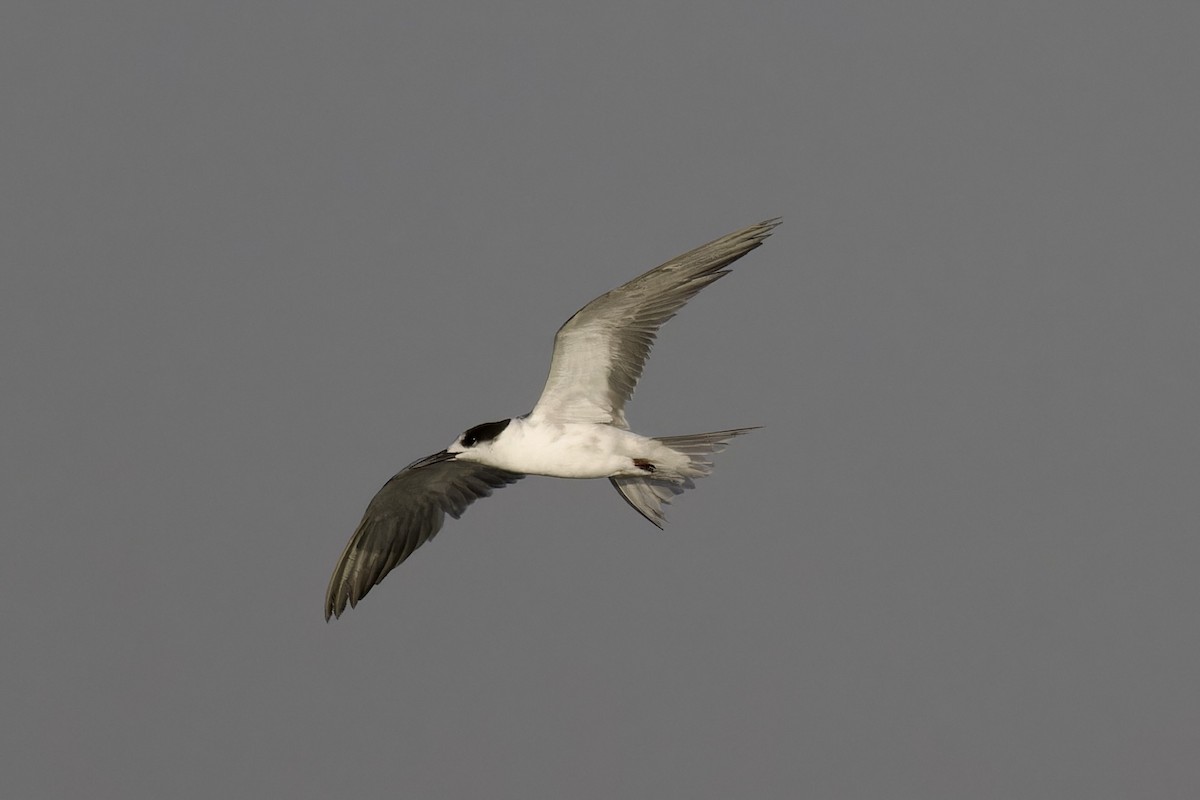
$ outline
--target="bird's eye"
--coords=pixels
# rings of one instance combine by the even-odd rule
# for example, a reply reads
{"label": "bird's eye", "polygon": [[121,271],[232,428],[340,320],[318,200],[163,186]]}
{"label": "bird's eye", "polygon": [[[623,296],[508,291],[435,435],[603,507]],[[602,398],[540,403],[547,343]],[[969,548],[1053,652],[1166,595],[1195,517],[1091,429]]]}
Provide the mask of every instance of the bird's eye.
{"label": "bird's eye", "polygon": [[477,442],[476,436],[471,435],[464,435],[462,442],[465,447],[473,447]]}

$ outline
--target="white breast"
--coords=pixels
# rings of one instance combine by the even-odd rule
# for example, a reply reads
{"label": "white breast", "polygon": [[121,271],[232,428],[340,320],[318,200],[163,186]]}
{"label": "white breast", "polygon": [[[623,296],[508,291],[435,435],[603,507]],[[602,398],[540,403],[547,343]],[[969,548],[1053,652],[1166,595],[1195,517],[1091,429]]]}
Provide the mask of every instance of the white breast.
{"label": "white breast", "polygon": [[488,463],[515,472],[567,478],[598,478],[631,473],[632,459],[647,450],[647,439],[634,433],[606,425],[582,423],[536,423],[526,419],[515,419],[494,443],[488,455]]}

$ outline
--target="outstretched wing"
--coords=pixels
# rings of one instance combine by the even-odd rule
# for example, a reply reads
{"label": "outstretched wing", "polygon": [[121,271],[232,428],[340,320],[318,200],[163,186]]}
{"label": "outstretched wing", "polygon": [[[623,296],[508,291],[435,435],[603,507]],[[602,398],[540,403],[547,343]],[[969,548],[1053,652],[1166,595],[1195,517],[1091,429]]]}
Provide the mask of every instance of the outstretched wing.
{"label": "outstretched wing", "polygon": [[631,397],[659,328],[699,291],[729,272],[725,268],[760,245],[781,220],[773,219],[751,226],[694,249],[653,269],[590,302],[569,319],[557,332],[548,380],[530,417],[544,421],[606,423],[626,427],[622,407]]}
{"label": "outstretched wing", "polygon": [[443,451],[414,462],[391,478],[372,499],[360,523],[340,556],[329,583],[325,603],[325,617],[340,616],[348,603],[352,608],[392,570],[420,546],[434,537],[441,528],[446,514],[456,519],[476,500],[520,479],[523,475],[476,463],[453,460],[453,456]]}

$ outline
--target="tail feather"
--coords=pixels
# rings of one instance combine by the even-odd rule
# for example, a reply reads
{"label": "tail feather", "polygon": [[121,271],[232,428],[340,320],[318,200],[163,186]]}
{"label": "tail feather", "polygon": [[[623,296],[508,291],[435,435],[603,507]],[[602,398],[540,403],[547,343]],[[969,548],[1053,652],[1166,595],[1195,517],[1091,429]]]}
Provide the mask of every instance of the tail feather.
{"label": "tail feather", "polygon": [[689,457],[689,465],[678,480],[652,477],[622,477],[610,478],[610,482],[627,503],[653,524],[662,529],[666,521],[664,505],[669,504],[674,497],[695,486],[693,479],[711,474],[713,465],[705,456],[722,451],[731,438],[748,433],[759,428],[752,427],[715,432],[667,437],[655,437],[657,441],[677,452]]}

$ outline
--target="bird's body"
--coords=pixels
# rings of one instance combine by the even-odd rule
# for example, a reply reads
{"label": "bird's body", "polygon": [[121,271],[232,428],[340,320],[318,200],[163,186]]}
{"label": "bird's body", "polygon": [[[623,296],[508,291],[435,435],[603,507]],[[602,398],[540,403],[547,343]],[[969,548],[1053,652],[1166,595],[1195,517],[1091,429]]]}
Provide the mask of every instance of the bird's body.
{"label": "bird's body", "polygon": [[626,502],[656,526],[665,524],[664,505],[713,469],[707,456],[722,449],[728,440],[754,428],[665,437],[646,437],[630,430],[623,407],[632,394],[658,330],[696,293],[728,272],[727,267],[762,243],[779,221],[771,220],[735,232],[681,255],[590,302],[569,319],[557,333],[548,379],[536,406],[529,414],[473,426],[444,450],[410,464],[388,481],[372,500],[334,570],[326,596],[325,616],[340,616],[348,602],[353,607],[383,577],[441,529],[446,513],[457,519],[472,502],[527,475],[583,479],[607,477]]}
{"label": "bird's body", "polygon": [[[610,425],[590,423],[548,422],[518,417],[511,420],[496,438],[464,451],[456,440],[446,451],[458,454],[458,460],[472,461],[523,474],[575,479],[642,476],[653,473],[660,477],[669,475],[680,477],[688,459],[653,439]],[[639,461],[654,467],[653,471],[637,465]]]}

